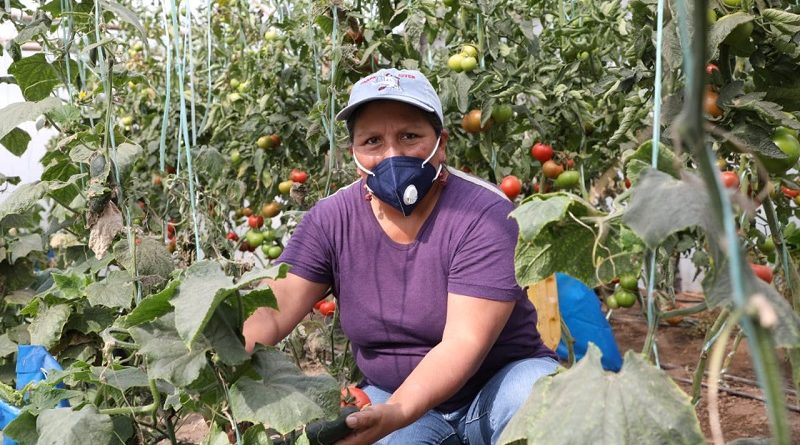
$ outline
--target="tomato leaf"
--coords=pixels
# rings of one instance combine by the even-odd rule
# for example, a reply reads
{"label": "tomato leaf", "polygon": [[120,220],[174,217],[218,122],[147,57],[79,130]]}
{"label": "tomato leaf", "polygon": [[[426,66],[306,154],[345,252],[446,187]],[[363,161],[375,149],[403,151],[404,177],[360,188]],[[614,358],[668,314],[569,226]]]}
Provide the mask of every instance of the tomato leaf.
{"label": "tomato leaf", "polygon": [[133,282],[133,278],[130,272],[123,270],[115,270],[110,272],[103,280],[92,283],[86,288],[86,293],[87,299],[92,306],[100,305],[111,308],[119,308],[130,309],[133,298],[135,289]]}
{"label": "tomato leaf", "polygon": [[263,423],[283,434],[313,420],[325,417],[334,417],[339,411],[340,390],[335,380],[329,375],[306,376],[284,353],[272,348],[258,347],[252,357],[253,368],[261,377],[260,381],[245,377],[238,380],[230,389],[230,406],[234,417],[240,421],[250,421],[256,423]]}
{"label": "tomato leaf", "polygon": [[623,367],[619,373],[605,372],[600,363],[601,351],[591,342],[586,355],[573,367],[567,371],[540,379],[535,385],[530,396],[501,434],[497,444],[526,443],[598,443],[631,444],[650,443],[695,444],[705,443],[699,422],[686,394],[673,382],[665,372],[651,365],[639,354],[629,351],[625,355]]}
{"label": "tomato leaf", "polygon": [[190,266],[184,273],[176,295],[170,300],[170,304],[175,308],[175,324],[177,331],[187,347],[191,349],[219,303],[232,292],[233,281],[231,277],[226,276],[221,267],[220,263],[212,261],[198,261]]}
{"label": "tomato leaf", "polygon": [[117,322],[123,327],[131,327],[152,321],[172,311],[173,307],[169,302],[181,281],[177,280],[172,280],[164,289],[157,293],[144,298],[128,315]]}
{"label": "tomato leaf", "polygon": [[[649,247],[655,249],[670,235],[686,228],[698,226],[705,228],[707,222],[710,218],[709,211],[710,203],[704,188],[700,185],[678,180],[667,174],[651,168],[644,171],[632,193],[632,197],[624,216],[623,220],[645,243]],[[697,178],[692,177],[692,182],[700,182]]]}
{"label": "tomato leaf", "polygon": [[56,344],[60,337],[63,329],[72,311],[70,305],[66,304],[57,304],[48,306],[43,310],[39,309],[34,319],[29,326],[29,330],[32,344],[42,345],[49,349]]}
{"label": "tomato leaf", "polygon": [[9,216],[13,215],[29,213],[31,210],[46,193],[49,189],[49,182],[34,182],[22,184],[15,188],[11,194],[4,201],[0,203],[0,221]]}
{"label": "tomato leaf", "polygon": [[11,262],[13,264],[19,259],[25,257],[30,253],[34,251],[43,251],[42,235],[36,233],[20,236],[17,240],[10,242]]}
{"label": "tomato leaf", "polygon": [[31,140],[31,138],[29,134],[19,128],[10,129],[12,130],[0,139],[0,144],[13,154],[18,157],[25,153]]}
{"label": "tomato leaf", "polygon": [[74,411],[70,408],[60,408],[43,410],[39,415],[36,422],[36,429],[39,437],[37,443],[48,443],[64,445],[107,444],[111,443],[114,427],[111,416],[97,413],[95,406],[86,405],[79,411]]}
{"label": "tomato leaf", "polygon": [[196,340],[191,350],[186,346],[176,330],[174,316],[173,314],[168,314],[156,320],[138,327],[131,328],[130,333],[134,340],[141,346],[139,352],[145,356],[148,366],[148,377],[152,379],[159,378],[178,386],[188,386],[200,376],[200,372],[208,366],[206,356],[206,351],[210,350],[210,346],[205,338],[201,336]]}
{"label": "tomato leaf", "polygon": [[51,64],[47,62],[46,58],[44,53],[38,53],[31,56],[23,58],[15,62],[8,68],[8,72],[13,75],[19,86],[25,99],[29,101],[33,101],[54,100],[61,104],[61,100],[54,97],[49,97],[55,86],[61,83],[56,71]]}
{"label": "tomato leaf", "polygon": [[740,25],[753,21],[755,17],[745,12],[738,12],[726,15],[714,23],[710,28],[708,34],[707,49],[706,53],[707,57],[707,61],[715,60],[718,56],[719,51],[719,47],[726,38]]}

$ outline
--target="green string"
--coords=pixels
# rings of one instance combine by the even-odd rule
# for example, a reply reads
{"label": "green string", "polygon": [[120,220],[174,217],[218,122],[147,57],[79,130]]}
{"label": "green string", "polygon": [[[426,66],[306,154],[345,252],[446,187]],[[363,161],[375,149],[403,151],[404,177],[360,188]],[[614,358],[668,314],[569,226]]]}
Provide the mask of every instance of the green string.
{"label": "green string", "polygon": [[199,128],[205,128],[212,103],[212,70],[211,66],[212,44],[212,40],[213,34],[211,29],[212,21],[211,11],[212,7],[211,0],[207,0],[206,28],[207,48],[206,60],[207,76],[207,91],[206,104],[203,117]]}
{"label": "green string", "polygon": [[162,18],[164,29],[164,40],[166,52],[166,90],[164,106],[164,110],[162,118],[159,147],[159,164],[161,172],[165,171],[166,163],[166,138],[168,127],[168,118],[170,111],[171,89],[171,77],[172,69],[171,64],[172,54],[168,24],[166,16],[166,0],[162,10]]}
{"label": "green string", "polygon": [[[72,25],[68,15],[67,21],[62,20],[59,26],[62,32],[63,47],[67,76],[67,80],[65,84],[67,91],[67,96],[72,98],[71,85],[71,73],[69,52],[68,35],[71,33]],[[69,5],[71,0],[61,0],[62,16],[64,10],[69,14],[70,7]]]}
{"label": "green string", "polygon": [[[172,23],[176,41],[176,69],[178,74],[180,101],[180,133],[182,136],[187,164],[187,176],[189,184],[190,202],[195,240],[196,260],[201,260],[205,258],[201,243],[196,205],[196,195],[194,181],[194,175],[189,134],[187,120],[186,98],[184,92],[184,68],[183,59],[179,57],[177,49],[182,47],[179,40],[179,29],[175,4],[175,0],[170,0],[172,11]],[[180,163],[178,163],[178,168],[180,167]],[[178,158],[180,161],[180,154]]]}
{"label": "green string", "polygon": [[[660,124],[662,99],[661,101],[662,77],[663,39],[663,26],[665,5],[663,0],[658,0],[657,13],[656,56],[656,69],[654,83],[655,87],[654,100],[653,136],[652,141],[651,164],[653,169],[658,169],[658,155],[660,147]],[[657,253],[657,249],[652,249],[648,253],[649,264],[647,270],[648,275],[647,286],[647,312],[648,332],[653,332],[655,328],[655,300],[654,296]],[[654,339],[652,342],[652,349],[656,366],[660,366],[657,345]]]}
{"label": "green string", "polygon": [[333,25],[331,33],[332,51],[332,55],[330,68],[329,105],[329,124],[327,128],[329,143],[329,158],[328,175],[326,189],[328,191],[336,158],[335,153],[336,146],[334,130],[336,100],[335,85],[335,78],[338,59],[336,48],[338,40],[337,32],[338,30],[338,14],[337,7],[334,3],[332,7]]}
{"label": "green string", "polygon": [[[107,98],[106,122],[105,131],[110,143],[109,153],[114,169],[114,175],[116,184],[118,191],[118,201],[122,206],[125,202],[124,193],[124,189],[119,171],[117,160],[117,148],[115,138],[114,129],[115,125],[111,119],[113,100],[113,91],[111,78],[113,71],[105,63],[104,50],[102,45],[97,47],[98,61],[99,70],[101,81],[104,85]],[[133,274],[135,278],[136,294],[135,300],[137,305],[141,302],[142,296],[142,288],[140,284],[136,255],[134,239],[131,223],[132,219],[130,205],[125,205],[125,218],[126,234],[129,252],[131,252],[134,259],[133,264]],[[97,43],[101,41],[100,34],[100,19],[102,15],[102,11],[100,0],[95,0],[95,35]]]}
{"label": "green string", "polygon": [[197,145],[196,105],[195,98],[194,73],[193,45],[192,32],[192,22],[191,7],[187,5],[186,10],[186,22],[188,33],[184,48],[184,60],[186,57],[186,51],[188,48],[188,56],[189,60],[188,67],[188,76],[191,100],[191,104],[192,142],[193,147]]}

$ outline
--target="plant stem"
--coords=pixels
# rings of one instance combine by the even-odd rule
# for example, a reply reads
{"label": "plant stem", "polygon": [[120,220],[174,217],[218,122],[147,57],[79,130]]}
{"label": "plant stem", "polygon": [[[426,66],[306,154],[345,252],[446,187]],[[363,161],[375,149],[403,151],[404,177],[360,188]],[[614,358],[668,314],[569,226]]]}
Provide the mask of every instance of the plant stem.
{"label": "plant stem", "polygon": [[150,379],[149,384],[150,390],[153,397],[153,402],[144,406],[134,406],[107,408],[98,410],[100,414],[115,415],[130,415],[155,413],[159,406],[161,398],[154,379]]}
{"label": "plant stem", "polygon": [[693,405],[697,403],[701,397],[701,389],[703,377],[705,372],[708,355],[708,349],[713,343],[719,331],[723,325],[728,319],[730,312],[729,308],[724,308],[720,313],[711,327],[706,333],[700,357],[693,377],[692,394],[692,398],[691,402]]}

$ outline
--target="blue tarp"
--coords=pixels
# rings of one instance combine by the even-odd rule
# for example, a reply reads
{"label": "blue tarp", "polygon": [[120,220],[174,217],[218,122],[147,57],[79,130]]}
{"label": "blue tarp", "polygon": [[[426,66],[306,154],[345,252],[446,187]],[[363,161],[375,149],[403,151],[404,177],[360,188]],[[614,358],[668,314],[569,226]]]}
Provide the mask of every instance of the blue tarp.
{"label": "blue tarp", "polygon": [[[561,273],[556,273],[556,279],[560,314],[575,341],[573,347],[576,361],[585,355],[589,342],[595,343],[602,352],[601,362],[604,369],[616,372],[620,370],[622,365],[622,358],[617,345],[610,325],[603,314],[599,300],[594,291],[578,280],[568,275]],[[563,337],[555,351],[563,361],[568,359],[568,349]]]}
{"label": "blue tarp", "polygon": [[[46,379],[47,372],[53,370],[63,370],[60,365],[44,346],[38,345],[18,345],[18,350],[16,366],[16,389],[21,391],[28,383],[39,381]],[[8,424],[17,417],[19,413],[19,409],[0,400],[0,429],[4,429]],[[2,445],[17,445],[16,442],[4,436]],[[69,406],[68,400],[61,400],[58,406],[65,407]],[[64,387],[60,383],[58,387]]]}

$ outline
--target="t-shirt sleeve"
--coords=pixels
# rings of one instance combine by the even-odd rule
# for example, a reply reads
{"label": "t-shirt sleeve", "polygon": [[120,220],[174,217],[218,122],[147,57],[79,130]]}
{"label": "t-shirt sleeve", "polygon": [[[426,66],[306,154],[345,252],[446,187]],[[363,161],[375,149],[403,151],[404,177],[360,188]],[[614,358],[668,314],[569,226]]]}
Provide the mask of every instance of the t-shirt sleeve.
{"label": "t-shirt sleeve", "polygon": [[313,282],[328,284],[333,282],[331,261],[333,248],[331,248],[330,241],[324,234],[319,225],[318,220],[320,216],[317,208],[312,208],[303,218],[296,228],[289,240],[285,249],[276,262],[291,265],[290,272]]}
{"label": "t-shirt sleeve", "polygon": [[448,284],[448,292],[469,296],[496,300],[511,301],[519,299],[525,295],[517,283],[515,275],[514,257],[518,234],[518,227],[516,221],[507,217],[513,209],[513,203],[506,201],[499,201],[486,209],[468,229],[457,245],[449,271]]}

